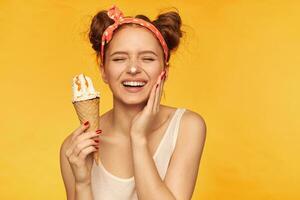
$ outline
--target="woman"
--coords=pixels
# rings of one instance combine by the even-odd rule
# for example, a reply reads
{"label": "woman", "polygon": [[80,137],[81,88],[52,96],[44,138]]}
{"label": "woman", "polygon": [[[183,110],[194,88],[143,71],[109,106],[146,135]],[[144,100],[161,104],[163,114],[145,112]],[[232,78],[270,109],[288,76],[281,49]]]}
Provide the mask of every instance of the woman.
{"label": "woman", "polygon": [[[206,127],[203,118],[195,112],[182,108],[177,108],[161,105],[160,101],[164,83],[168,75],[170,52],[178,47],[181,34],[181,19],[177,12],[169,12],[162,14],[153,22],[143,15],[139,15],[134,18],[124,17],[122,12],[115,5],[107,11],[101,11],[95,15],[92,21],[89,36],[94,49],[101,60],[100,69],[103,81],[110,87],[113,95],[113,108],[99,117],[101,128],[98,132],[100,141],[94,140],[97,132],[84,132],[89,126],[88,122],[83,124],[65,139],[61,147],[61,169],[68,199],[100,200],[153,199],[157,200],[180,199],[191,199],[195,185],[206,135]],[[96,151],[100,152],[98,162],[93,160],[91,154]]]}

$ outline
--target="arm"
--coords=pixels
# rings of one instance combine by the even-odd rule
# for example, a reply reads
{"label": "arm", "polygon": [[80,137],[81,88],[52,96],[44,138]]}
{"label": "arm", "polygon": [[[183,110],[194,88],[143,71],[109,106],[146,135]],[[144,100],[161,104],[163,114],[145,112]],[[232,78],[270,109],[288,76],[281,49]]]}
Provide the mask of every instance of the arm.
{"label": "arm", "polygon": [[136,138],[132,137],[131,141],[132,145],[134,171],[134,173],[136,187],[138,198],[140,200],[148,200],[158,199],[171,200],[175,200],[175,198],[171,192],[166,186],[161,179],[158,172],[153,159],[152,160],[151,154],[148,148],[146,139],[142,138]]}
{"label": "arm", "polygon": [[204,119],[199,115],[197,113],[186,110],[187,111],[183,114],[176,145],[175,149],[171,158],[164,182],[170,189],[177,198],[181,200],[191,200],[195,187],[197,178],[202,154],[206,138],[206,125]]}
{"label": "arm", "polygon": [[83,184],[85,185],[76,184],[75,187],[75,200],[93,200],[93,198],[91,184]]}
{"label": "arm", "polygon": [[68,137],[63,143],[61,146],[60,151],[60,164],[61,172],[67,196],[67,200],[93,200],[91,186],[90,184],[84,185],[79,185],[75,183],[75,179],[70,165],[65,153],[69,145],[68,142]]}
{"label": "arm", "polygon": [[204,120],[197,114],[187,110],[183,115],[181,124],[178,135],[177,143],[164,181],[160,178],[154,162],[147,146],[147,140],[143,137],[136,137],[132,136],[132,146],[134,169],[135,182],[138,196],[140,200],[156,199],[173,200],[184,200],[191,199],[194,189],[198,173],[199,166],[206,135],[206,126]]}

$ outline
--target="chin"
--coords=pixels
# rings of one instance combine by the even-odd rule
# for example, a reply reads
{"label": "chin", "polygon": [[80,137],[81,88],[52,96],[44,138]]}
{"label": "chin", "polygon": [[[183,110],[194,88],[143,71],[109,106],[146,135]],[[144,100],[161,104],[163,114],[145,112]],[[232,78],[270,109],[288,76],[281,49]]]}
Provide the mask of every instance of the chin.
{"label": "chin", "polygon": [[124,104],[131,105],[136,105],[143,104],[147,103],[148,99],[149,98],[136,97],[132,97],[129,96],[125,97],[125,99],[122,99],[122,101]]}
{"label": "chin", "polygon": [[129,105],[135,105],[146,104],[149,98],[150,93],[151,91],[147,87],[142,89],[141,91],[137,92],[130,92],[126,91],[122,86],[121,90],[117,90],[115,93],[115,94],[119,94],[114,97],[124,104]]}

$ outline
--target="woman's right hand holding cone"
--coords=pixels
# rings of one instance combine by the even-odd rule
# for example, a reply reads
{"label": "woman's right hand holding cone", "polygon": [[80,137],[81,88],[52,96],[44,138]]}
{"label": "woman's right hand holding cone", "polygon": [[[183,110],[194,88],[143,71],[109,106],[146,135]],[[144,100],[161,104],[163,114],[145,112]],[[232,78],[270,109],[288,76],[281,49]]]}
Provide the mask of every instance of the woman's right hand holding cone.
{"label": "woman's right hand holding cone", "polygon": [[75,130],[72,134],[71,141],[69,147],[66,151],[66,155],[72,169],[73,174],[75,178],[75,184],[89,184],[91,181],[91,169],[93,162],[93,152],[96,152],[98,149],[99,140],[93,139],[98,137],[102,130],[93,131],[89,131],[85,132],[89,126],[88,122],[79,125],[81,126]]}

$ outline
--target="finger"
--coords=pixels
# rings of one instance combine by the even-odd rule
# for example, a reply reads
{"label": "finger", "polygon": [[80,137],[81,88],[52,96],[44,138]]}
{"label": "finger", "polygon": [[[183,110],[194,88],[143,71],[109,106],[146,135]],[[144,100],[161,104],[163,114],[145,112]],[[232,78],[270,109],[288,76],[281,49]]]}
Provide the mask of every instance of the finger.
{"label": "finger", "polygon": [[152,111],[153,109],[153,104],[155,100],[155,96],[157,87],[158,87],[161,80],[161,77],[165,71],[166,70],[163,70],[158,77],[156,83],[153,87],[151,92],[150,97],[148,101],[147,108],[148,106],[149,111]]}
{"label": "finger", "polygon": [[[161,102],[162,95],[164,91],[165,90],[163,90],[166,79],[166,72],[163,77],[163,79],[160,90],[159,102],[160,102]],[[159,103],[159,105],[158,106],[161,104]]]}
{"label": "finger", "polygon": [[92,131],[86,132],[81,135],[78,136],[76,140],[78,141],[76,142],[80,142],[80,141],[92,138],[96,137],[95,138],[95,139],[99,138],[99,134],[100,135],[102,131],[100,130],[96,130],[98,131]]}
{"label": "finger", "polygon": [[145,111],[150,113],[152,110],[153,103],[155,98],[155,93],[158,83],[156,82],[155,86],[154,84],[151,90],[149,98],[147,104],[145,108]]}
{"label": "finger", "polygon": [[162,90],[163,83],[164,81],[165,71],[164,69],[160,76],[159,84],[156,90],[156,93],[154,103],[152,107],[153,107],[153,111],[152,109],[153,112],[158,112],[160,103],[160,99]]}
{"label": "finger", "polygon": [[90,132],[86,132],[81,135],[80,135],[71,143],[70,148],[73,150],[76,146],[77,145],[81,143],[82,141],[90,139],[96,139],[100,140],[99,139],[100,130],[97,134],[97,131],[88,131]]}
{"label": "finger", "polygon": [[145,111],[149,113],[153,111],[153,104],[155,100],[156,93],[157,87],[158,87],[161,80],[161,76],[164,74],[165,70],[163,70],[160,75],[159,75],[156,83],[152,88],[149,99],[148,100],[147,104],[145,108]]}
{"label": "finger", "polygon": [[71,155],[67,157],[70,163],[76,163],[78,159],[79,158],[75,157],[72,153]]}
{"label": "finger", "polygon": [[97,148],[98,148],[98,144],[100,144],[91,139],[89,139],[84,141],[83,141],[75,146],[73,152],[73,153],[75,156],[79,156],[80,152],[84,149],[91,146]]}
{"label": "finger", "polygon": [[80,157],[78,158],[83,160],[86,159],[87,155],[88,155],[93,152],[96,152],[98,149],[92,146],[89,146],[89,147],[82,149],[82,151],[80,153],[78,157]]}
{"label": "finger", "polygon": [[161,80],[156,92],[156,97],[154,102],[153,111],[153,112],[157,112],[155,113],[159,112],[159,110],[161,99],[162,93],[163,91],[164,79],[165,81],[164,76],[162,76],[162,80]]}
{"label": "finger", "polygon": [[73,133],[72,136],[72,140],[76,138],[77,136],[81,134],[86,130],[87,130],[88,126],[89,128],[89,123],[90,122],[86,121],[80,125]]}
{"label": "finger", "polygon": [[161,83],[163,81],[160,81],[157,88],[156,89],[155,93],[155,97],[152,108],[152,112],[156,112],[157,108],[157,104],[159,96],[160,89]]}

